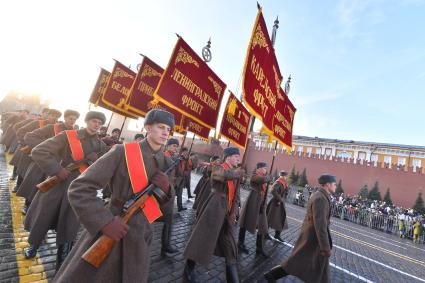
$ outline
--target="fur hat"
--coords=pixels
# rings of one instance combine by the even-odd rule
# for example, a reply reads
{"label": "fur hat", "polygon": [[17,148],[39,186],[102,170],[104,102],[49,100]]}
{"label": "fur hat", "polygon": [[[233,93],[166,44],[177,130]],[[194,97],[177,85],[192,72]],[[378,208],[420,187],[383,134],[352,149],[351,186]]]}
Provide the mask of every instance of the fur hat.
{"label": "fur hat", "polygon": [[323,185],[327,183],[336,183],[336,177],[332,175],[325,173],[327,174],[322,174],[318,179],[319,184]]}
{"label": "fur hat", "polygon": [[229,156],[234,155],[240,155],[240,153],[239,148],[233,147],[227,147],[229,148],[225,148],[223,153],[224,155],[224,159]]}
{"label": "fur hat", "polygon": [[159,109],[151,109],[146,115],[144,123],[144,125],[151,125],[155,123],[161,123],[165,124],[169,126],[173,129],[175,125],[175,121],[174,116],[173,114],[167,111]]}
{"label": "fur hat", "polygon": [[53,109],[49,109],[48,112],[49,115],[54,115],[58,117],[61,117],[62,115],[62,114],[59,110]]}
{"label": "fur hat", "polygon": [[175,144],[175,145],[179,146],[179,140],[175,138],[170,138],[167,142],[166,144],[167,146]]}
{"label": "fur hat", "polygon": [[256,166],[257,170],[258,169],[262,168],[267,167],[267,164],[263,162],[258,162]]}
{"label": "fur hat", "polygon": [[116,132],[120,133],[122,131],[118,128],[114,128],[112,131],[112,133]]}
{"label": "fur hat", "polygon": [[280,171],[279,175],[283,177],[288,175],[289,174],[285,171],[283,170],[281,171]]}
{"label": "fur hat", "polygon": [[106,122],[106,118],[104,114],[102,112],[94,111],[88,111],[85,117],[85,122],[86,122],[92,119],[98,119],[102,121],[102,125],[103,124]]}
{"label": "fur hat", "polygon": [[64,113],[64,117],[66,118],[68,116],[76,116],[77,118],[77,120],[80,116],[80,113],[77,111],[69,109],[67,109]]}

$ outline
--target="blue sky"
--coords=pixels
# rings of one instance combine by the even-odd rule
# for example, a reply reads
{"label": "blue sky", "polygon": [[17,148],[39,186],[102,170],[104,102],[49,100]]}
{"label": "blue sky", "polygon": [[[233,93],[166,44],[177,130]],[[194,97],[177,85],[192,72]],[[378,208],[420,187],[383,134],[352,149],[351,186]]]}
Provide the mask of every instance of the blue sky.
{"label": "blue sky", "polygon": [[[424,85],[425,75],[425,0],[383,1],[353,0],[329,1],[260,1],[270,33],[274,19],[278,14],[280,22],[275,49],[284,78],[291,74],[293,78],[290,96],[298,110],[295,118],[294,133],[300,135],[382,142],[424,145],[425,135],[424,115],[425,101]],[[111,70],[114,58],[134,67],[141,60],[137,53],[144,53],[164,68],[177,38],[173,33],[179,33],[198,53],[211,35],[213,59],[209,66],[227,83],[228,88],[239,95],[241,90],[240,81],[247,46],[257,11],[255,1],[138,1],[36,1],[12,1],[0,3],[0,33],[2,37],[0,48],[0,95],[4,95],[10,90],[41,94],[52,99],[52,106],[60,108],[76,108],[83,112],[88,109],[87,101],[101,66]]]}

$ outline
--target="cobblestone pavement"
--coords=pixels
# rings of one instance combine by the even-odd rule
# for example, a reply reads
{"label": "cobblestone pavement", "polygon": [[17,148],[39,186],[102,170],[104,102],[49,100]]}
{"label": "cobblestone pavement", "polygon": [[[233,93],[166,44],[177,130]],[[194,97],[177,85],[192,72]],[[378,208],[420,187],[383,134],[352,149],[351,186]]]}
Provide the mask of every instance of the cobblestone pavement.
{"label": "cobblestone pavement", "polygon": [[[425,282],[425,245],[415,245],[410,241],[338,219],[333,218],[331,229],[334,245],[331,260],[331,276],[332,282],[402,282],[408,280],[412,282]],[[0,153],[0,282],[50,282],[54,275],[55,254],[56,250],[54,232],[49,232],[44,243],[34,260],[25,260],[22,254],[23,248],[28,246],[27,242],[28,232],[23,230],[23,217],[21,211],[23,200],[11,193],[15,182],[8,180],[12,169],[5,161],[11,157]],[[273,241],[266,241],[266,251],[272,256],[268,259],[255,255],[255,235],[247,234],[246,243],[251,252],[247,255],[243,254],[239,257],[238,267],[242,282],[265,282],[261,278],[263,273],[275,265],[280,263],[290,255],[291,248],[298,236],[301,223],[305,213],[305,209],[287,203],[289,227],[281,236],[287,241],[283,244]],[[194,222],[195,218],[194,212],[191,208],[193,202],[186,199],[186,205],[189,209],[181,213],[176,212],[172,235],[172,244],[178,248],[179,252],[170,257],[163,257],[160,253],[160,237],[163,223],[155,223],[154,241],[151,251],[151,264],[149,282],[181,282],[184,263],[182,253]],[[215,256],[207,267],[197,267],[201,282],[225,282],[224,260]],[[290,276],[278,282],[302,282],[298,279]],[[193,174],[191,180],[193,189],[200,176]],[[243,190],[241,194],[243,201],[249,192]]]}

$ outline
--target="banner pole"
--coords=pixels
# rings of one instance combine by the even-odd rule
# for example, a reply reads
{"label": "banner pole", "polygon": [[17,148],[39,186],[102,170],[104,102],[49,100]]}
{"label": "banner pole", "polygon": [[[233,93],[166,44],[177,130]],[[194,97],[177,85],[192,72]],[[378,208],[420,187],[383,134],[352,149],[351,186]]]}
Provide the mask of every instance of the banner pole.
{"label": "banner pole", "polygon": [[112,112],[108,123],[107,126],[107,131],[108,131],[111,121],[113,117],[114,112]]}

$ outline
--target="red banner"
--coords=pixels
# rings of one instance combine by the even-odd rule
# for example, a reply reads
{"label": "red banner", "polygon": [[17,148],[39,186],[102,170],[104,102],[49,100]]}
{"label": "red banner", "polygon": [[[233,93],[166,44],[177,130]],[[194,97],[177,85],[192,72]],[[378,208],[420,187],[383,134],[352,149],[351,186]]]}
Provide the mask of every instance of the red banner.
{"label": "red banner", "polygon": [[221,80],[209,67],[190,47],[181,37],[177,42],[167,67],[154,94],[155,101],[159,101],[178,111],[195,122],[210,129],[216,128],[220,104],[225,90],[226,85]]}
{"label": "red banner", "polygon": [[129,97],[126,104],[126,109],[128,109],[135,113],[139,114],[140,116],[144,117],[149,110],[148,104],[153,98],[153,94],[159,83],[161,76],[164,71],[163,69],[147,57],[145,55],[136,78],[131,88]]}
{"label": "red banner", "polygon": [[220,135],[231,141],[231,142],[240,147],[245,148],[246,146],[249,130],[249,126],[251,119],[251,115],[247,109],[243,105],[236,97],[233,93],[230,93],[229,99],[224,112],[220,129]]}
{"label": "red banner", "polygon": [[112,74],[109,80],[104,94],[102,97],[102,102],[111,108],[128,114],[135,115],[135,113],[130,111],[126,109],[125,104],[136,76],[136,73],[119,62],[115,60],[115,65],[111,74]]}
{"label": "red banner", "polygon": [[136,116],[113,108],[105,104],[102,99],[106,89],[111,73],[101,68],[101,70],[98,79],[90,97],[89,102],[94,104],[95,106],[99,106],[106,109],[123,116],[136,119],[138,118]]}
{"label": "red banner", "polygon": [[262,13],[261,9],[259,9],[248,48],[243,73],[243,100],[247,108],[259,119],[263,122],[263,127],[262,131],[268,135],[270,139],[274,138],[291,148],[292,143],[287,143],[288,138],[284,138],[282,131],[276,125],[283,121],[275,121],[276,117],[281,120],[282,105],[285,105],[288,99],[281,88],[282,77],[274,50],[267,29]]}
{"label": "red banner", "polygon": [[274,115],[273,124],[273,132],[274,136],[279,142],[289,146],[293,145],[292,144],[292,131],[296,109],[291,102],[284,92],[284,90],[280,87],[280,92],[284,99],[285,100],[278,100],[277,104],[277,109]]}

